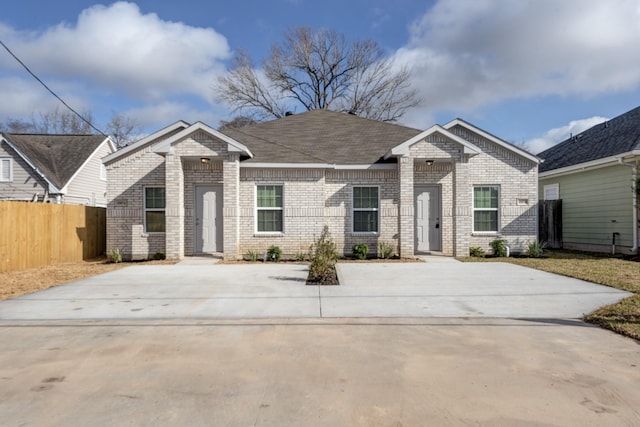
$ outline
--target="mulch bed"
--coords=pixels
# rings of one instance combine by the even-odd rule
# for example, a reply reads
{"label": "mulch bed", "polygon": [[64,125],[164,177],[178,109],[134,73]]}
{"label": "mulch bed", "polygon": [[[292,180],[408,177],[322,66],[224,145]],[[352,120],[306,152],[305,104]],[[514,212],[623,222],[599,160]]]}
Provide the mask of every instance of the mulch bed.
{"label": "mulch bed", "polygon": [[309,275],[307,279],[306,285],[311,286],[335,286],[340,285],[337,274],[334,267],[331,274],[318,280],[316,279],[312,279]]}

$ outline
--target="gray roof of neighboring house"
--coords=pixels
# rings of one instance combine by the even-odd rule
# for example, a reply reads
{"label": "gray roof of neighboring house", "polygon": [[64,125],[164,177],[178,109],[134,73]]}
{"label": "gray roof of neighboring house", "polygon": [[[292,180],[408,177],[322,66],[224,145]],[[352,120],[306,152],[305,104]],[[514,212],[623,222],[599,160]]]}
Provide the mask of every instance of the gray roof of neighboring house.
{"label": "gray roof of neighboring house", "polygon": [[77,171],[106,138],[102,135],[65,135],[43,134],[26,134],[4,133],[4,137],[12,144],[52,183],[59,189],[63,188]]}
{"label": "gray roof of neighboring house", "polygon": [[596,125],[583,132],[564,141],[538,154],[545,161],[540,166],[539,171],[543,172],[570,166],[629,152],[640,149],[640,106],[604,123]]}
{"label": "gray roof of neighboring house", "polygon": [[239,128],[225,129],[224,134],[247,146],[255,156],[245,162],[286,163],[368,164],[379,162],[388,150],[421,133],[423,131],[403,126],[362,118],[355,115],[324,110],[314,110],[271,121]]}

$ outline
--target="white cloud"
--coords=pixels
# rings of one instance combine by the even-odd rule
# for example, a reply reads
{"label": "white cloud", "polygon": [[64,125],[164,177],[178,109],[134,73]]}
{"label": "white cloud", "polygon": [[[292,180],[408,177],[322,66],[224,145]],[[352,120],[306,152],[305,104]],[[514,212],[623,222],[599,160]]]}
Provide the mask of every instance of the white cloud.
{"label": "white cloud", "polygon": [[595,116],[593,117],[579,120],[575,120],[564,126],[547,131],[542,137],[532,139],[525,142],[524,145],[529,151],[535,154],[539,153],[567,139],[573,135],[576,135],[592,127],[609,119],[603,117]]}
{"label": "white cloud", "polygon": [[[83,10],[74,25],[62,23],[38,33],[19,32],[5,25],[0,26],[0,34],[13,51],[41,77],[78,79],[92,85],[92,89],[105,95],[120,93],[131,99],[150,101],[158,101],[174,94],[195,94],[207,100],[211,100],[211,85],[217,73],[224,72],[223,61],[231,55],[226,38],[211,28],[197,28],[178,22],[164,21],[154,13],[142,14],[136,3],[118,2],[108,6],[96,5]],[[0,63],[0,67],[16,69],[16,65],[4,58]]]}
{"label": "white cloud", "polygon": [[637,0],[602,1],[598,0],[476,0],[441,0],[410,26],[410,42],[396,53],[396,61],[412,66],[415,84],[426,102],[425,111],[451,110],[470,111],[506,100],[551,95],[572,96],[592,96],[604,93],[636,89],[640,84],[640,57],[633,48],[640,39],[640,15]]}

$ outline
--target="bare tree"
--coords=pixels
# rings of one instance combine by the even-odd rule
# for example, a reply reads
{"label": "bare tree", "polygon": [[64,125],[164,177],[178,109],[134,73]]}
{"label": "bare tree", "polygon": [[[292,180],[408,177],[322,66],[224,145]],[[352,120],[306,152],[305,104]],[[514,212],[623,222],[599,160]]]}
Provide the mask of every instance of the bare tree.
{"label": "bare tree", "polygon": [[[58,107],[53,110],[40,114],[38,119],[33,114],[29,120],[10,118],[2,125],[3,130],[10,132],[20,133],[63,134],[87,134],[93,132],[91,126],[76,115],[68,111],[61,111]],[[92,115],[89,111],[82,114],[89,123],[92,119]]]}
{"label": "bare tree", "polygon": [[229,121],[221,120],[219,124],[218,130],[223,131],[226,129],[239,128],[251,125],[257,123],[255,119],[249,116],[240,115],[235,117]]}
{"label": "bare tree", "polygon": [[410,85],[410,70],[406,67],[397,67],[391,58],[385,57],[379,45],[371,40],[346,42],[344,36],[330,30],[313,31],[309,28],[301,27],[288,30],[283,43],[272,46],[270,55],[263,63],[263,75],[256,71],[248,54],[241,50],[235,58],[228,74],[219,78],[215,93],[218,99],[229,104],[235,111],[244,110],[254,114],[260,120],[283,117],[288,110],[294,110],[297,105],[306,110],[325,109],[347,112],[382,121],[396,121],[409,109],[420,104],[417,93]]}
{"label": "bare tree", "polygon": [[132,143],[140,132],[140,128],[135,120],[120,113],[121,114],[114,114],[105,129],[118,149],[126,146]]}
{"label": "bare tree", "polygon": [[[89,110],[82,113],[85,121],[72,112],[57,108],[44,113],[40,113],[38,119],[33,114],[29,120],[11,118],[7,119],[4,123],[0,123],[0,131],[15,133],[68,134],[96,134],[97,131],[89,124],[92,120],[93,115]],[[135,120],[122,114],[114,113],[110,120],[104,128],[119,149],[133,142],[136,137],[141,131]]]}

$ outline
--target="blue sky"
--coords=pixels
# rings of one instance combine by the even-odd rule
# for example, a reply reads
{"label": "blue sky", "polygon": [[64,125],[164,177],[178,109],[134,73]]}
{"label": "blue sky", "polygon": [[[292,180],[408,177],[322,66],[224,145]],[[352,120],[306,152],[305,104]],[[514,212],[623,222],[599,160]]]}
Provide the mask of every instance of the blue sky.
{"label": "blue sky", "polygon": [[[605,119],[614,117],[640,105],[640,2],[636,0],[436,0],[429,1],[389,0],[350,1],[346,0],[195,1],[167,2],[149,1],[101,3],[81,0],[5,2],[0,20],[0,39],[55,91],[79,111],[91,110],[99,127],[114,113],[122,113],[135,119],[148,133],[181,119],[191,122],[201,120],[213,126],[233,115],[228,108],[212,99],[216,76],[224,74],[236,49],[247,49],[258,65],[273,43],[279,42],[289,26],[335,29],[350,39],[370,38],[378,42],[398,64],[407,64],[413,72],[412,83],[424,99],[424,104],[405,115],[399,123],[422,129],[460,117],[510,142],[527,145],[534,153]],[[0,50],[0,120],[29,117],[55,108],[58,102],[27,74],[4,50]]]}

